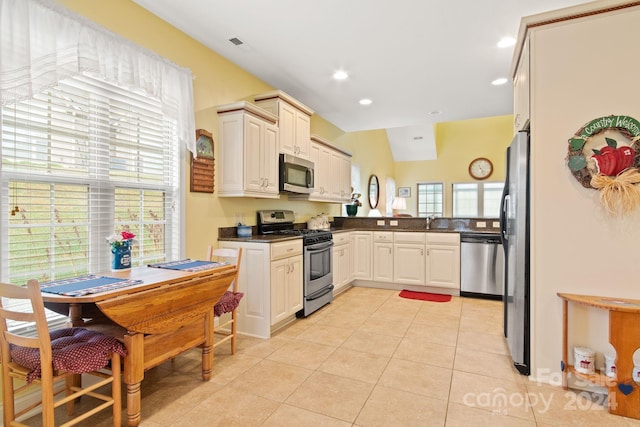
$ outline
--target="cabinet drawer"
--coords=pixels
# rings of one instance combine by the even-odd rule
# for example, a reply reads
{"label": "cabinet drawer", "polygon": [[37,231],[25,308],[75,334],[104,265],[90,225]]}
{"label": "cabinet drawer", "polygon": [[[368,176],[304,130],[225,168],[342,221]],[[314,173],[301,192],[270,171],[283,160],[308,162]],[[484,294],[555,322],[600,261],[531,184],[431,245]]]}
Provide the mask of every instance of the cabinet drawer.
{"label": "cabinet drawer", "polygon": [[395,232],[394,243],[398,243],[421,244],[425,244],[425,234],[427,233],[421,232]]}
{"label": "cabinet drawer", "polygon": [[373,234],[373,238],[374,242],[393,242],[393,232],[374,232]]}
{"label": "cabinet drawer", "polygon": [[333,236],[333,241],[335,246],[348,243],[350,238],[350,233],[348,232],[345,232],[341,233],[335,233],[331,236]]}
{"label": "cabinet drawer", "polygon": [[426,233],[426,241],[428,245],[440,244],[441,245],[460,245],[460,237],[459,233]]}
{"label": "cabinet drawer", "polygon": [[271,260],[274,260],[295,255],[302,254],[302,239],[276,243],[271,244]]}

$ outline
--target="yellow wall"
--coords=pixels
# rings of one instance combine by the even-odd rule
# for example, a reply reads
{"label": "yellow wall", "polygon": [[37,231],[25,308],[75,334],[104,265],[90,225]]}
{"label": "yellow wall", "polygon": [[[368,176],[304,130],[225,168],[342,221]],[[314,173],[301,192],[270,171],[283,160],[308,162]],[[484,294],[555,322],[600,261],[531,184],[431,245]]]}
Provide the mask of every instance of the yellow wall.
{"label": "yellow wall", "polygon": [[[129,0],[92,1],[82,0],[57,0],[62,4],[103,26],[167,58],[181,66],[190,68],[194,76],[194,104],[196,127],[205,129],[213,133],[214,141],[218,141],[218,128],[216,106],[240,100],[252,100],[252,96],[275,89],[227,60]],[[285,196],[278,200],[220,198],[215,194],[188,192],[186,203],[187,220],[186,231],[186,256],[193,257],[203,256],[207,244],[217,241],[219,227],[234,226],[235,213],[241,213],[246,223],[253,226],[256,222],[255,211],[261,209],[289,209],[296,212],[296,222],[302,222],[319,213],[327,213],[332,216],[340,216],[341,204],[302,202],[289,202]],[[354,161],[359,163],[364,175],[375,169],[368,161],[375,161],[376,169],[384,176],[393,174],[393,163],[384,131],[362,132],[347,134],[315,114],[311,121],[311,132],[353,152],[363,140],[376,147],[376,152],[381,154],[370,158],[368,152],[363,158],[354,153]],[[360,179],[366,183],[367,175]]]}
{"label": "yellow wall", "polygon": [[[378,209],[384,214],[386,210],[386,196],[385,181],[387,177],[396,178],[396,186],[412,186],[412,199],[409,203],[415,214],[415,181],[445,180],[447,183],[468,180],[466,170],[469,160],[479,156],[489,157],[497,167],[492,179],[504,179],[504,148],[511,139],[511,116],[438,124],[436,130],[438,160],[429,162],[410,162],[394,163],[385,130],[378,130],[346,133],[315,114],[311,120],[311,133],[316,134],[353,153],[352,162],[359,165],[363,207],[359,211],[358,216],[366,216],[369,210],[366,188],[371,173],[378,176],[381,188]],[[212,131],[217,156],[218,128],[216,106],[240,100],[252,100],[255,95],[275,89],[129,0],[92,1],[84,0],[56,0],[72,10],[184,67],[190,68],[194,76],[194,104],[196,127]],[[235,214],[240,213],[248,225],[256,224],[255,211],[261,209],[289,209],[296,212],[296,222],[302,222],[319,213],[326,213],[333,217],[341,215],[341,204],[288,201],[285,195],[279,200],[235,198],[219,198],[216,194],[187,192],[186,201],[187,222],[186,227],[186,257],[201,257],[207,244],[217,242],[218,228],[235,225]],[[448,189],[447,202],[451,198]]]}
{"label": "yellow wall", "polygon": [[437,160],[408,162],[395,162],[396,187],[411,187],[411,196],[407,201],[407,212],[416,215],[417,209],[416,182],[445,182],[445,216],[452,216],[452,183],[475,181],[469,176],[468,167],[470,161],[478,157],[485,157],[491,160],[494,166],[494,172],[486,181],[504,181],[505,175],[505,151],[513,137],[512,115],[441,123],[434,125],[437,155]]}

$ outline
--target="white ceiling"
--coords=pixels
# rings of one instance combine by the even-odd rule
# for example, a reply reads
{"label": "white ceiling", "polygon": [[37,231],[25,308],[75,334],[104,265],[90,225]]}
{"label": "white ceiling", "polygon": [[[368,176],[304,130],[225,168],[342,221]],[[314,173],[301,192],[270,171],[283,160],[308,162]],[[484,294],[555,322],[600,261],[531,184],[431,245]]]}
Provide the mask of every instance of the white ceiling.
{"label": "white ceiling", "polygon": [[[387,128],[395,161],[435,158],[432,124],[439,122],[512,114],[512,90],[510,82],[501,86],[490,85],[494,79],[508,76],[514,48],[499,49],[495,44],[505,36],[516,37],[521,17],[586,2],[578,0],[211,0],[132,0],[275,88],[282,90],[308,106],[325,119],[346,132]],[[334,81],[331,74],[340,69],[350,73],[346,81]],[[365,108],[357,102],[364,97],[374,102]],[[245,43],[238,47],[228,40],[235,37]]]}

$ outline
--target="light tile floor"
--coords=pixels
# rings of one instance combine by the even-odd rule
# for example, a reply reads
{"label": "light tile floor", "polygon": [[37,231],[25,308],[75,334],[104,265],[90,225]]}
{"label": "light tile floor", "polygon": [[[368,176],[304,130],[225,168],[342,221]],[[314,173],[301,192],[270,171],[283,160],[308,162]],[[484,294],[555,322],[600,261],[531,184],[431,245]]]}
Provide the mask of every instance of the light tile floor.
{"label": "light tile floor", "polygon": [[[341,294],[329,305],[305,319],[299,319],[267,340],[239,337],[237,353],[232,357],[227,346],[216,350],[213,378],[205,383],[200,380],[200,351],[193,350],[148,372],[142,386],[142,427],[242,426],[479,426],[640,426],[638,421],[608,414],[597,398],[531,382],[513,368],[502,333],[502,306],[501,302],[454,297],[448,304],[401,299],[396,291],[356,287]],[[110,426],[110,418],[86,421],[85,426]]]}

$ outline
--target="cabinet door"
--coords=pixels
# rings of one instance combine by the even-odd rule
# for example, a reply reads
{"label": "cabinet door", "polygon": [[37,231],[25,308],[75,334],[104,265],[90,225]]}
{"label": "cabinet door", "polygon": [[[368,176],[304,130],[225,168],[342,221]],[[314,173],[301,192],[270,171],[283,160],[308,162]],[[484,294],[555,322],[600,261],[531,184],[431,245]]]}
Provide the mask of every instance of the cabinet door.
{"label": "cabinet door", "polygon": [[279,172],[278,149],[278,127],[268,124],[264,124],[262,147],[262,157],[261,161],[262,167],[262,176],[264,179],[262,190],[268,193],[275,194],[279,194]]}
{"label": "cabinet door", "polygon": [[394,282],[403,284],[420,285],[425,285],[425,245],[407,244],[400,243],[394,245]]}
{"label": "cabinet door", "polygon": [[530,38],[526,37],[519,61],[518,67],[514,77],[514,131],[516,132],[525,129],[530,117],[530,79],[529,75],[530,57]]}
{"label": "cabinet door", "polygon": [[373,280],[383,282],[393,282],[393,265],[394,261],[393,248],[393,243],[374,243],[373,264]]}
{"label": "cabinet door", "polygon": [[317,162],[314,163],[315,167],[314,174],[315,172],[315,180],[314,184],[316,192],[321,199],[329,199],[330,195],[331,158],[330,153],[324,146],[318,144],[314,144],[318,151],[318,157]]}
{"label": "cabinet door", "polygon": [[242,259],[238,281],[239,291],[244,293],[240,307],[237,312],[238,332],[265,339],[270,338],[271,312],[271,291],[269,279],[271,274],[270,245],[262,243],[242,243],[227,241],[220,241],[220,247],[243,248]]}
{"label": "cabinet door", "polygon": [[309,159],[310,135],[310,117],[305,113],[298,110],[295,117],[296,122],[295,127],[295,150],[297,153],[296,155],[304,159]]}
{"label": "cabinet door", "polygon": [[340,161],[340,197],[341,201],[345,202],[349,200],[351,195],[351,161],[349,157],[345,155],[343,155]]}
{"label": "cabinet door", "polygon": [[287,258],[271,262],[271,326],[285,319],[289,313],[287,301],[287,283],[289,267],[290,266]]}
{"label": "cabinet door", "polygon": [[332,260],[333,266],[333,282],[334,288],[333,292],[335,296],[337,292],[342,286],[342,280],[344,273],[342,270],[342,259],[344,255],[343,248],[347,245],[340,245],[338,246],[334,246],[333,251],[333,256]]}
{"label": "cabinet door", "polygon": [[292,106],[284,102],[279,102],[279,108],[278,117],[280,134],[279,135],[279,152],[293,155],[297,155],[295,147],[296,139],[296,118],[297,110]]}
{"label": "cabinet door", "polygon": [[460,289],[460,251],[459,246],[449,246],[427,245],[426,285],[430,286],[434,286]]}
{"label": "cabinet door", "polygon": [[372,232],[354,232],[352,235],[354,251],[353,254],[353,275],[354,279],[359,279],[372,280]]}
{"label": "cabinet door", "polygon": [[314,188],[310,194],[313,198],[321,195],[321,183],[323,171],[321,167],[321,162],[320,157],[321,151],[321,147],[319,144],[311,143],[309,149],[309,160],[314,163]]}
{"label": "cabinet door", "polygon": [[350,283],[351,279],[351,252],[349,243],[334,247],[334,289],[334,295],[339,291]]}
{"label": "cabinet door", "polygon": [[289,268],[287,278],[287,315],[291,315],[294,314],[303,308],[303,271],[302,267],[303,263],[303,255],[298,255],[288,259]]}
{"label": "cabinet door", "polygon": [[264,128],[264,122],[251,116],[245,116],[244,127],[245,148],[244,153],[244,191],[261,192],[264,184],[263,169],[263,160],[264,156],[263,152],[262,143]]}
{"label": "cabinet door", "polygon": [[337,201],[341,201],[341,191],[342,191],[340,179],[340,170],[342,162],[342,154],[333,150],[329,150],[330,162],[330,172],[328,178],[329,192],[329,196],[331,200]]}

